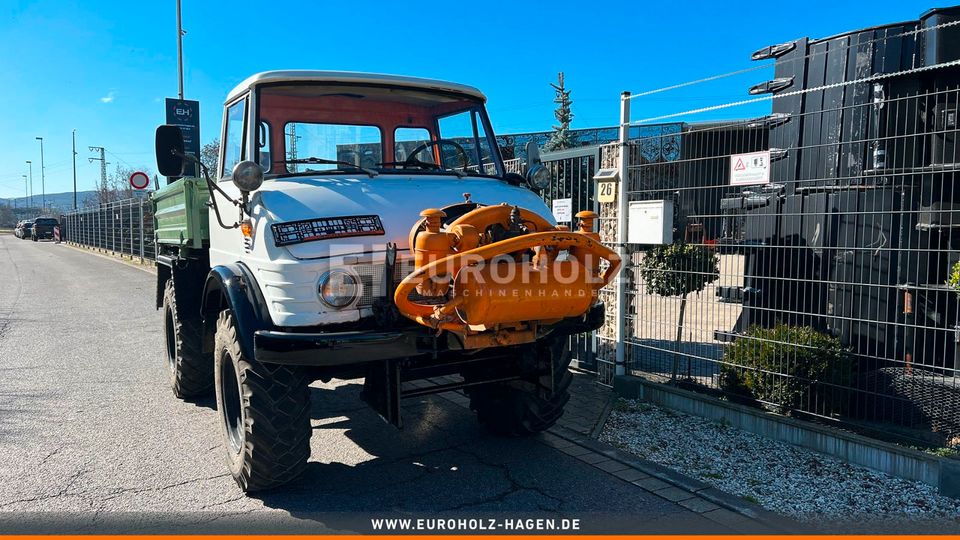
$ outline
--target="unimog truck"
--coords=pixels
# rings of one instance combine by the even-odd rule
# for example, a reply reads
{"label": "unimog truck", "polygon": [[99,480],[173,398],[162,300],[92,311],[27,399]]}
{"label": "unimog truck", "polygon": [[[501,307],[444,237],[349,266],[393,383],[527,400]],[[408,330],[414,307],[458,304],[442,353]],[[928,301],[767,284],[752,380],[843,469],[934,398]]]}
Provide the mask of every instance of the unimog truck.
{"label": "unimog truck", "polygon": [[[153,194],[158,268],[156,303],[162,311],[170,383],[177,398],[196,398],[214,392],[229,471],[245,492],[268,488],[293,480],[305,467],[310,454],[310,384],[317,380],[364,378],[362,397],[389,423],[402,428],[401,399],[462,389],[481,423],[497,434],[520,437],[547,429],[562,415],[571,378],[565,338],[600,327],[605,313],[596,291],[609,283],[621,262],[593,230],[596,214],[581,211],[574,231],[558,225],[537,192],[552,180],[534,145],[529,148],[527,176],[506,172],[485,108],[485,95],[469,86],[409,77],[312,71],[286,71],[255,74],[230,92],[225,102],[218,166],[213,174],[193,155],[185,154],[182,134],[176,126],[159,126],[156,135],[157,164],[168,184]],[[443,375],[456,375],[454,384],[409,384]]]}

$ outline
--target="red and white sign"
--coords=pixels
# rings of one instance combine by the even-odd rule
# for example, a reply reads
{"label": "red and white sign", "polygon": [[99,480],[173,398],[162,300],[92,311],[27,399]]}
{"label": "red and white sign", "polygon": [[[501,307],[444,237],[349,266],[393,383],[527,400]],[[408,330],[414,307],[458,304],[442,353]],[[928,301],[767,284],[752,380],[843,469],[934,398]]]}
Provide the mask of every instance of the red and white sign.
{"label": "red and white sign", "polygon": [[757,152],[742,154],[735,154],[730,156],[730,185],[747,185],[770,184],[770,151]]}
{"label": "red and white sign", "polygon": [[131,174],[129,180],[131,187],[137,190],[142,190],[147,188],[150,184],[150,179],[148,175],[143,172],[138,171]]}

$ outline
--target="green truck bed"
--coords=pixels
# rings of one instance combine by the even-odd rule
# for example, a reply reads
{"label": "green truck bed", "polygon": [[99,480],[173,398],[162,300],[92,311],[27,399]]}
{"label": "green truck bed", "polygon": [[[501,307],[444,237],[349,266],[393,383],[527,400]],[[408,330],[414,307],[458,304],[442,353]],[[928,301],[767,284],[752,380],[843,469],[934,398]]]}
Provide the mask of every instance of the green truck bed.
{"label": "green truck bed", "polygon": [[194,248],[203,248],[209,245],[208,207],[206,205],[210,195],[208,187],[204,180],[196,178],[183,178],[172,183],[153,193],[151,198],[154,208],[154,214],[156,242],[160,244]]}

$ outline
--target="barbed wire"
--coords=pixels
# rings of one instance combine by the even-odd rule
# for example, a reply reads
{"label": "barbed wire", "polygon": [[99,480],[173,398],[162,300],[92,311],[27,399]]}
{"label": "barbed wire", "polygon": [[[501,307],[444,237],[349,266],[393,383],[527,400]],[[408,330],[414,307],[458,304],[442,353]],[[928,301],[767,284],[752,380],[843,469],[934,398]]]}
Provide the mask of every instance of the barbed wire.
{"label": "barbed wire", "polygon": [[[706,77],[699,79],[629,95],[626,99],[631,100],[637,98],[704,83],[742,74],[774,67],[779,62],[780,64],[805,60],[828,54],[836,54],[844,49],[858,48],[875,43],[908,36],[934,30],[960,25],[960,20],[956,20],[928,27],[918,28],[901,33],[848,44],[822,51],[809,52],[803,56],[781,60],[757,66]],[[832,38],[824,38],[824,41],[840,38],[839,36]],[[763,101],[762,98],[755,101]]]}
{"label": "barbed wire", "polygon": [[849,81],[845,81],[773,95],[764,96],[733,102],[648,118],[630,122],[629,125],[633,126],[673,118],[735,107],[810,93],[856,84],[866,83],[889,78],[946,68],[960,65],[960,59],[891,73],[879,74]]}

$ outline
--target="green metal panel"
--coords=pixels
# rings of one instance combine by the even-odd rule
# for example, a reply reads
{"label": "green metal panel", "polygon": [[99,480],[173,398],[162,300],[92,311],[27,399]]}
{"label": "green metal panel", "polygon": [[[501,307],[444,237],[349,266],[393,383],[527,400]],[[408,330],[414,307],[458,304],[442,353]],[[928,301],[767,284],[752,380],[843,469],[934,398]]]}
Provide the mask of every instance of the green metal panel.
{"label": "green metal panel", "polygon": [[208,244],[209,236],[208,211],[206,204],[210,195],[205,181],[197,178],[183,178],[172,183],[153,193],[151,197],[154,207],[155,233],[157,243],[184,247],[201,248]]}

